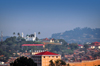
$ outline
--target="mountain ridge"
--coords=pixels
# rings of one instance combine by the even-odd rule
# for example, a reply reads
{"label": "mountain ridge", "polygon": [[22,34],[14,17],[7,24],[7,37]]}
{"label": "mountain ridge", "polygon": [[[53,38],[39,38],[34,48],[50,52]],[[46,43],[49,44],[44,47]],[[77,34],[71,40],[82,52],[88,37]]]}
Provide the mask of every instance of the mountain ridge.
{"label": "mountain ridge", "polygon": [[66,31],[62,33],[58,33],[52,34],[51,38],[59,39],[63,39],[69,43],[73,43],[71,42],[78,43],[82,43],[89,42],[93,42],[97,41],[100,42],[100,28],[98,28],[92,29],[87,27],[83,28],[80,28],[78,27],[72,30]]}

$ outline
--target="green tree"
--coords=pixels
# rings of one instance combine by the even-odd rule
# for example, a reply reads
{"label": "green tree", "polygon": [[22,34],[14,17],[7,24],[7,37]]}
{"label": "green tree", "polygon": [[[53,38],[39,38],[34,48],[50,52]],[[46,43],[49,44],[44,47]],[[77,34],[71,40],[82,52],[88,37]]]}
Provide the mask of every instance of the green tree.
{"label": "green tree", "polygon": [[20,36],[20,33],[17,33],[18,36]]}
{"label": "green tree", "polygon": [[16,59],[14,62],[10,63],[10,66],[37,66],[37,64],[30,58],[28,58],[23,56],[21,57]]}
{"label": "green tree", "polygon": [[48,61],[50,62],[49,66],[55,66],[54,62],[52,60]]}
{"label": "green tree", "polygon": [[56,66],[60,66],[60,62],[61,64],[60,60],[56,60],[55,63]]}
{"label": "green tree", "polygon": [[70,66],[68,62],[67,66]]}
{"label": "green tree", "polygon": [[66,62],[62,60],[59,61],[61,62],[60,65],[63,66],[61,65],[66,65]]}
{"label": "green tree", "polygon": [[38,36],[39,35],[42,33],[38,32]]}
{"label": "green tree", "polygon": [[13,32],[13,35],[15,35],[15,32]]}
{"label": "green tree", "polygon": [[51,59],[50,62],[49,66],[65,66],[66,64],[67,63],[62,60],[57,60],[56,59],[55,64]]}
{"label": "green tree", "polygon": [[86,43],[84,46],[85,49],[89,48],[89,47]]}
{"label": "green tree", "polygon": [[85,43],[84,48],[85,53],[87,53],[87,50],[89,46],[86,44]]}

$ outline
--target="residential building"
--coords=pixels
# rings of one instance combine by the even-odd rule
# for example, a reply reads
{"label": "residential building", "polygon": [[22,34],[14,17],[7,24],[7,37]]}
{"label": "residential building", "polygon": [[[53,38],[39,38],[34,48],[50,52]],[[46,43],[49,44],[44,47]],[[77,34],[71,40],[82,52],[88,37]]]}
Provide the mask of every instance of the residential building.
{"label": "residential building", "polygon": [[50,62],[48,61],[53,60],[53,62],[59,59],[61,59],[61,55],[47,51],[46,51],[44,52],[43,52],[36,54],[31,57],[36,64],[37,62],[37,66],[49,66]]}
{"label": "residential building", "polygon": [[98,41],[94,42],[90,45],[91,50],[92,49],[100,49],[100,42],[96,42]]}
{"label": "residential building", "polygon": [[80,44],[79,45],[78,44],[79,48],[84,48],[84,46]]}

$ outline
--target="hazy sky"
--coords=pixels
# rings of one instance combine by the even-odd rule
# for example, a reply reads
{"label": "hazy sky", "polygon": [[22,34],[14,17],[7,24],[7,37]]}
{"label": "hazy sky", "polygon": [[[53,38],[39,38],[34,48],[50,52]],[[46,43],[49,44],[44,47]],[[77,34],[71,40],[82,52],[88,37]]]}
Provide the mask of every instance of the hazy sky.
{"label": "hazy sky", "polygon": [[86,27],[95,28],[100,28],[100,0],[0,0],[0,31],[2,31],[4,36],[12,36],[13,34],[13,32],[19,33],[23,32],[25,34],[23,35],[30,34],[31,34],[35,32],[41,32],[39,38],[49,38],[54,33],[65,32],[67,30],[71,30],[77,27],[81,27],[82,28]]}

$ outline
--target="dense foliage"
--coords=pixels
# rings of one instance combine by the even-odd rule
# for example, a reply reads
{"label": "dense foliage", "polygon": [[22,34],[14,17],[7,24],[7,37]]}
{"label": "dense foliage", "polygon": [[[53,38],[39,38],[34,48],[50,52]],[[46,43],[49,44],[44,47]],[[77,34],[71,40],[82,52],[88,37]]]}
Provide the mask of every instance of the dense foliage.
{"label": "dense foliage", "polygon": [[[40,42],[39,42],[33,41],[35,42],[31,41],[24,41],[26,40],[20,37],[21,36],[17,37],[14,36],[14,37],[7,38],[5,41],[1,42],[0,43],[0,61],[7,61],[7,59],[11,56],[19,56],[16,54],[14,55],[13,53],[21,52],[25,52],[25,50],[29,50],[28,51],[32,49],[34,50],[39,48],[37,47],[28,47],[30,48],[26,47],[23,48],[23,50],[21,45],[24,44],[35,44],[33,43],[38,44],[42,43]],[[44,48],[40,48],[38,49],[42,49]],[[4,59],[4,57],[5,57],[5,58]]]}
{"label": "dense foliage", "polygon": [[45,45],[45,47],[46,48],[33,46],[29,47],[23,47],[23,49],[21,45],[24,44],[39,44],[43,42],[35,41],[24,41],[26,40],[20,37],[21,36],[17,37],[13,36],[14,37],[7,38],[5,41],[1,42],[0,43],[0,61],[7,61],[7,59],[11,56],[16,57],[14,56],[18,56],[17,53],[18,52],[25,52],[27,50],[28,52],[32,52],[30,51],[34,50],[32,51],[37,50],[47,50],[48,48],[48,51],[60,54],[63,56],[65,55],[63,54],[71,54],[74,52],[72,51],[78,48],[78,45],[74,43],[75,44],[69,44],[65,41],[62,39],[58,39],[61,43],[62,41],[62,45],[58,45],[50,44]]}
{"label": "dense foliage", "polygon": [[16,59],[14,62],[10,63],[10,66],[37,66],[37,64],[30,58],[28,58],[23,56],[21,57]]}
{"label": "dense foliage", "polygon": [[66,62],[65,62],[62,60],[56,60],[54,63],[51,59],[49,62],[50,62],[49,66],[66,66]]}
{"label": "dense foliage", "polygon": [[58,40],[63,43],[61,44],[63,45],[55,45],[49,44],[44,47],[46,48],[51,52],[58,53],[56,54],[61,54],[63,56],[66,54],[73,54],[73,51],[76,49],[78,49],[78,45],[76,43],[68,44],[65,40],[61,39]]}

